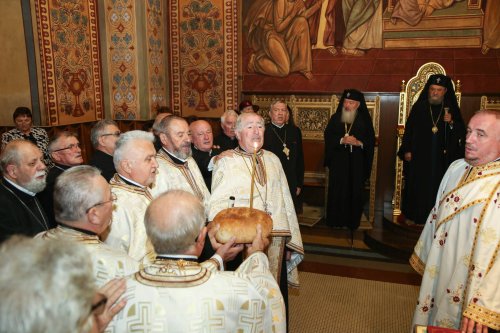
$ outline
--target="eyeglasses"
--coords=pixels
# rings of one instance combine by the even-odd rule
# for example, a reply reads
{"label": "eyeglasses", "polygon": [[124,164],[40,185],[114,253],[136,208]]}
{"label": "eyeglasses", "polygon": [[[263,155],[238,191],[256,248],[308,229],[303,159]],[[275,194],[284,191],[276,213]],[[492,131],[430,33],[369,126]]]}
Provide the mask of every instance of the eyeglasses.
{"label": "eyeglasses", "polygon": [[101,137],[108,136],[113,136],[118,137],[122,134],[121,133],[120,131],[115,131],[117,132],[110,133],[106,133],[101,135]]}
{"label": "eyeglasses", "polygon": [[91,209],[101,205],[103,205],[110,202],[115,202],[117,199],[117,197],[115,193],[111,193],[111,199],[109,200],[97,203],[88,208],[85,212],[88,213]]}
{"label": "eyeglasses", "polygon": [[98,301],[92,303],[91,308],[91,314],[94,315],[98,316],[102,314],[104,312],[106,303],[108,299],[107,298],[104,294],[98,293],[94,296],[94,299],[98,299]]}
{"label": "eyeglasses", "polygon": [[75,143],[77,144],[71,144],[66,147],[54,150],[51,152],[56,152],[66,150],[71,150],[76,148],[80,148],[80,143]]}

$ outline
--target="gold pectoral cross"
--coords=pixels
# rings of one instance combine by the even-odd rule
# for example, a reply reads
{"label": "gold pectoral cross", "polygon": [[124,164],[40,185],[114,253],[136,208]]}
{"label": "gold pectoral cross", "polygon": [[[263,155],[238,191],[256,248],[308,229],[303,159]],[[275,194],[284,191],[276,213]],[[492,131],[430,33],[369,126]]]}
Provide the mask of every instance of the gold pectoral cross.
{"label": "gold pectoral cross", "polygon": [[289,154],[290,150],[289,149],[286,145],[287,144],[283,144],[283,148],[284,146],[283,150],[282,150],[285,155],[286,155],[287,159],[289,159]]}

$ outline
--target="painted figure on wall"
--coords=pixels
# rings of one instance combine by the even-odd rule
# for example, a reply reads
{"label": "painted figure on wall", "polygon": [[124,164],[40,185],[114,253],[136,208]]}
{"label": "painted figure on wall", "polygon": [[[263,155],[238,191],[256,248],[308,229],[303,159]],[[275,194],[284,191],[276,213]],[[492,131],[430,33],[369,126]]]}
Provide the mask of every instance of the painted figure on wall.
{"label": "painted figure on wall", "polygon": [[433,12],[438,9],[444,9],[452,6],[455,2],[459,2],[464,0],[399,0],[396,4],[393,11],[391,18],[392,22],[396,23],[397,19],[400,19],[412,26],[418,25],[423,18],[432,15]]}
{"label": "painted figure on wall", "polygon": [[486,4],[484,23],[483,38],[483,42],[481,52],[486,55],[490,49],[500,49],[500,19],[499,21],[500,13],[500,1],[489,0]]}
{"label": "painted figure on wall", "polygon": [[285,77],[290,73],[299,72],[308,79],[313,79],[312,70],[311,43],[307,18],[320,9],[323,0],[318,0],[311,7],[307,8],[302,0],[257,0],[251,4],[244,22],[244,27],[248,29],[247,36],[248,44],[253,50],[248,63],[248,72],[255,72],[272,76]]}

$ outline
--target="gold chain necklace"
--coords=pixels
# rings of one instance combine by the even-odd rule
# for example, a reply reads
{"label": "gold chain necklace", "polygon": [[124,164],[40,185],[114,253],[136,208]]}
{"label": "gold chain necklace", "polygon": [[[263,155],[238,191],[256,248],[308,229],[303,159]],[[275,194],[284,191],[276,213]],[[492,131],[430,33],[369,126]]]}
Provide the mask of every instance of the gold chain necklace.
{"label": "gold chain necklace", "polygon": [[287,133],[285,128],[285,132],[284,139],[281,139],[281,138],[274,128],[274,125],[271,124],[271,128],[276,136],[281,142],[284,148],[282,150],[285,155],[287,159],[288,160],[289,160],[289,156],[290,150],[287,146],[286,143],[286,139]]}
{"label": "gold chain necklace", "polygon": [[435,122],[434,120],[432,111],[432,107],[430,105],[429,108],[430,112],[431,120],[433,124],[432,130],[433,134],[435,134],[439,131],[438,130],[437,124],[440,118],[441,114],[443,110],[443,103],[441,103],[441,109],[437,118]]}

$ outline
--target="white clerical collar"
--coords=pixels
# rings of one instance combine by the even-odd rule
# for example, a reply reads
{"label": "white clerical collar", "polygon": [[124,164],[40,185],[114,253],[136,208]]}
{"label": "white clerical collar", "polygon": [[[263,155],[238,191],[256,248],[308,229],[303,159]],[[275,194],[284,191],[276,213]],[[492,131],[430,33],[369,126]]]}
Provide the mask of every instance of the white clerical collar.
{"label": "white clerical collar", "polygon": [[37,194],[33,192],[32,192],[17,184],[5,177],[4,178],[5,180],[13,186],[19,190],[33,197]]}
{"label": "white clerical collar", "polygon": [[198,258],[198,257],[194,255],[180,254],[157,254],[157,257],[163,258],[180,259],[184,259],[197,260]]}
{"label": "white clerical collar", "polygon": [[273,125],[281,129],[285,124],[284,122],[282,125],[278,125],[273,122],[272,123]]}
{"label": "white clerical collar", "polygon": [[128,182],[132,183],[132,184],[137,186],[143,189],[147,188],[146,187],[146,186],[140,184],[120,174],[118,174],[119,176]]}
{"label": "white clerical collar", "polygon": [[184,163],[187,162],[187,159],[183,159],[177,156],[169,151],[164,147],[161,148],[170,155],[174,157],[180,161]]}

